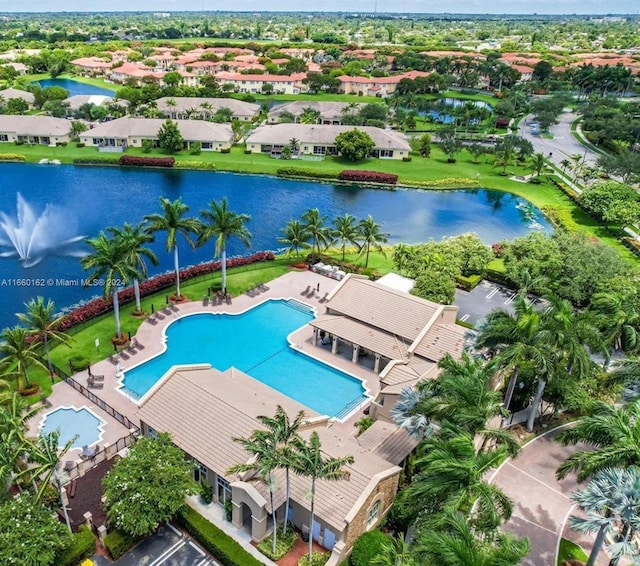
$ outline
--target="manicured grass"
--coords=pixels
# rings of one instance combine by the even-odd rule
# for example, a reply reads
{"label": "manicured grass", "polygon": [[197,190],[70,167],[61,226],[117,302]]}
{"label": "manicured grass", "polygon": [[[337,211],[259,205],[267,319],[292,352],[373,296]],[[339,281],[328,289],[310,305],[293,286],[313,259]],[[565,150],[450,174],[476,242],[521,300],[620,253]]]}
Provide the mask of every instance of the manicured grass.
{"label": "manicured grass", "polygon": [[562,566],[563,561],[571,559],[576,559],[585,562],[588,560],[588,556],[580,546],[564,538],[560,542],[558,556],[557,565]]}

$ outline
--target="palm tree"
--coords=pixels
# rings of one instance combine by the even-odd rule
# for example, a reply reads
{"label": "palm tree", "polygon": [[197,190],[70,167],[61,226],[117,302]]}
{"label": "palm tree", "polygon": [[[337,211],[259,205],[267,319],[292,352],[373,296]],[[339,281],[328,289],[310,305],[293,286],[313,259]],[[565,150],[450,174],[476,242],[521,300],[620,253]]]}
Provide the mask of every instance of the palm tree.
{"label": "palm tree", "polygon": [[561,479],[573,472],[577,472],[577,481],[582,482],[590,478],[603,469],[621,467],[640,466],[640,398],[621,408],[601,403],[597,404],[592,414],[579,420],[576,425],[561,432],[555,439],[563,445],[574,445],[582,442],[588,444],[588,449],[576,451],[561,464],[556,472],[557,477]]}
{"label": "palm tree", "polygon": [[234,442],[240,444],[252,457],[248,463],[244,463],[238,464],[229,468],[226,473],[231,474],[251,472],[257,473],[262,481],[268,486],[270,498],[270,503],[273,527],[272,551],[275,555],[277,542],[277,522],[276,511],[274,507],[274,493],[277,487],[273,473],[278,466],[277,454],[278,450],[278,439],[276,433],[260,430],[256,430],[247,438],[243,437],[233,438]]}
{"label": "palm tree", "polygon": [[[618,468],[606,468],[594,475],[594,479],[583,489],[574,493],[571,498],[586,515],[586,517],[571,516],[569,520],[572,529],[582,533],[597,533],[588,561],[586,566],[594,566],[598,556],[607,536],[613,533],[618,525],[622,524],[625,536],[632,530],[637,530],[640,525],[640,517],[638,510],[640,503],[640,473],[637,467],[631,467],[626,469]],[[623,550],[623,546],[614,544],[609,545],[609,553],[616,559],[615,551]]]}
{"label": "palm tree", "polygon": [[209,204],[209,209],[199,212],[205,221],[201,224],[198,240],[198,247],[212,238],[215,238],[215,249],[214,253],[215,257],[221,257],[222,283],[222,289],[226,291],[226,250],[227,242],[230,238],[235,237],[239,239],[246,247],[250,247],[251,234],[244,225],[250,221],[250,216],[246,214],[238,214],[228,209],[228,201],[224,197],[220,202],[212,201]]}
{"label": "palm tree", "polygon": [[432,528],[426,530],[416,543],[415,554],[419,563],[425,566],[517,566],[529,551],[529,541],[525,538],[519,538],[509,533],[500,533],[492,541],[477,534],[461,512],[453,512],[449,510],[432,522]]}
{"label": "palm tree", "polygon": [[381,552],[374,557],[371,564],[375,566],[418,566],[418,563],[414,560],[412,548],[405,540],[402,534],[400,534],[390,540],[381,544]]}
{"label": "palm tree", "polygon": [[149,223],[147,229],[150,233],[158,231],[163,231],[167,233],[166,238],[166,248],[169,252],[173,251],[176,283],[176,297],[181,299],[180,288],[179,261],[178,246],[178,236],[182,236],[187,242],[191,248],[196,247],[191,234],[197,234],[200,230],[200,223],[196,218],[186,217],[185,216],[189,209],[180,198],[172,202],[165,197],[160,197],[161,206],[163,211],[162,214],[156,214],[146,215],[143,219]]}
{"label": "palm tree", "polygon": [[445,423],[439,433],[426,439],[421,448],[424,455],[416,459],[415,466],[418,471],[408,489],[408,496],[419,504],[434,506],[438,508],[448,507],[473,518],[474,525],[484,532],[490,532],[511,516],[513,505],[508,496],[498,487],[484,481],[487,472],[497,467],[506,458],[507,450],[504,445],[485,451],[476,451],[473,435]]}
{"label": "palm tree", "polygon": [[283,534],[286,536],[290,502],[290,471],[295,462],[295,450],[294,443],[298,438],[298,431],[305,418],[304,411],[299,411],[295,418],[291,421],[282,406],[278,405],[276,409],[276,413],[274,417],[258,416],[258,420],[266,427],[269,433],[276,440],[276,453],[277,467],[285,469],[286,498],[285,501],[285,517],[284,521]]}
{"label": "palm tree", "polygon": [[[126,260],[142,277],[146,277],[148,273],[146,262],[145,260],[149,260],[155,267],[159,262],[155,253],[145,245],[153,242],[155,238],[147,229],[144,223],[133,225],[125,223],[121,229],[111,227],[106,229],[111,233],[113,237],[121,241],[127,257]],[[139,280],[138,276],[134,276],[133,280],[135,300],[135,313],[142,313],[140,298]]]}
{"label": "palm tree", "polygon": [[281,231],[283,235],[277,238],[278,242],[288,247],[287,254],[289,255],[293,252],[295,252],[296,258],[299,257],[300,249],[310,247],[308,241],[311,235],[304,224],[297,220],[290,220],[287,224]]}
{"label": "palm tree", "polygon": [[[603,339],[609,350],[621,350],[628,354],[637,354],[640,350],[640,304],[636,292],[612,292],[597,293],[593,296],[589,309],[596,316],[596,322],[603,334]],[[610,356],[608,355],[605,361],[605,369],[608,365]]]}
{"label": "palm tree", "polygon": [[291,151],[294,155],[298,155],[299,151],[299,145],[300,141],[294,137],[289,140],[289,145],[291,149]]}
{"label": "palm tree", "polygon": [[58,317],[54,318],[55,308],[55,303],[51,300],[46,300],[39,295],[37,298],[29,300],[26,304],[27,313],[17,313],[18,318],[27,328],[30,333],[43,343],[50,375],[53,376],[53,369],[50,356],[49,345],[50,341],[62,343],[69,347],[71,338],[67,333],[56,330],[63,317]]}
{"label": "palm tree", "polygon": [[531,160],[531,171],[535,173],[535,179],[539,182],[541,174],[545,167],[546,163],[546,159],[542,153],[535,153]]}
{"label": "palm tree", "polygon": [[315,208],[313,209],[309,209],[303,213],[302,220],[306,229],[309,233],[312,240],[312,253],[316,254],[316,247],[318,253],[320,253],[322,244],[323,249],[326,248],[330,241],[331,235],[330,227],[324,226],[328,216],[320,215],[319,209]]}
{"label": "palm tree", "polygon": [[28,330],[20,326],[16,326],[12,328],[5,328],[0,334],[0,372],[7,377],[16,379],[19,389],[21,380],[24,388],[30,388],[31,384],[28,373],[28,367],[34,365],[41,368],[46,371],[48,370],[47,366],[43,363],[41,357],[37,352],[37,343],[30,342],[30,334]]}
{"label": "palm tree", "polygon": [[87,239],[87,244],[95,251],[81,258],[81,265],[86,270],[91,270],[87,280],[88,284],[99,280],[103,281],[103,291],[105,299],[112,297],[116,329],[116,336],[119,340],[122,335],[120,319],[118,291],[119,287],[127,284],[135,277],[139,277],[138,271],[128,262],[127,251],[122,240],[115,238],[109,238],[103,231],[95,238]]}
{"label": "palm tree", "polygon": [[343,262],[345,259],[345,254],[346,244],[349,243],[356,245],[358,244],[358,234],[359,234],[356,222],[357,222],[356,217],[350,214],[346,213],[342,216],[336,217],[333,221],[334,228],[332,236],[341,242],[342,258]]}
{"label": "palm tree", "polygon": [[[315,496],[317,480],[332,481],[339,481],[349,478],[350,472],[344,468],[354,462],[353,456],[323,458],[320,440],[317,432],[313,430],[307,443],[300,438],[295,442],[296,452],[296,459],[294,467],[294,472],[300,475],[311,478],[310,505],[310,529],[313,528],[315,512]],[[309,562],[311,564],[313,544],[313,539],[311,531],[309,535],[308,552]]]}
{"label": "palm tree", "polygon": [[369,254],[372,247],[378,251],[385,255],[382,245],[388,241],[389,233],[380,232],[381,225],[376,223],[370,214],[366,219],[361,220],[358,226],[359,234],[359,240],[362,242],[359,256],[366,255],[365,267],[368,267]]}

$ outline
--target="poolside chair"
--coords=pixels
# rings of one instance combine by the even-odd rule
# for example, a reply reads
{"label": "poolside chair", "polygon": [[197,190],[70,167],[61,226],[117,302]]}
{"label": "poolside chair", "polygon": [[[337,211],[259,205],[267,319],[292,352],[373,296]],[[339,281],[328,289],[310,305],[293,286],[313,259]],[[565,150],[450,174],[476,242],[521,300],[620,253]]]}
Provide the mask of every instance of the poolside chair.
{"label": "poolside chair", "polygon": [[203,298],[202,302],[202,306],[207,307],[209,303],[209,296],[207,295],[206,294]]}
{"label": "poolside chair", "polygon": [[301,292],[301,295],[306,296],[311,292],[312,288],[311,284],[310,286],[309,284],[306,289]]}
{"label": "poolside chair", "polygon": [[154,315],[150,315],[144,320],[147,322],[153,325],[155,325],[157,322],[156,317],[155,319]]}
{"label": "poolside chair", "polygon": [[92,389],[102,389],[104,386],[104,382],[100,381],[95,381],[91,378],[89,378],[88,381],[88,387]]}
{"label": "poolside chair", "polygon": [[320,303],[323,303],[327,301],[327,299],[329,292],[326,292],[324,296],[320,299],[319,300]]}
{"label": "poolside chair", "polygon": [[104,375],[99,375],[91,374],[88,379],[93,380],[91,381],[97,382],[104,381],[105,377]]}
{"label": "poolside chair", "polygon": [[117,365],[118,363],[118,354],[110,354],[109,356],[109,360],[113,365]]}
{"label": "poolside chair", "polygon": [[132,342],[135,347],[139,350],[141,350],[145,348],[145,346],[141,343],[138,341],[136,337],[134,337]]}
{"label": "poolside chair", "polygon": [[230,305],[231,303],[232,305],[232,296],[229,292],[226,296],[226,304]]}

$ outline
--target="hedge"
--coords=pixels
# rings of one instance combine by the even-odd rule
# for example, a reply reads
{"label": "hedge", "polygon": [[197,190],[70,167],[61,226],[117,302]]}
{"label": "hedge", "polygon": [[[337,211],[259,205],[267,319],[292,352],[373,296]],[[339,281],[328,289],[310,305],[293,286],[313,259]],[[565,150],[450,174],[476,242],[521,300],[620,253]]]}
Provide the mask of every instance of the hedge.
{"label": "hedge", "polygon": [[104,541],[105,546],[114,560],[116,560],[131,548],[136,540],[136,538],[129,534],[119,530],[114,530],[105,536]]}
{"label": "hedge", "polygon": [[76,566],[80,561],[93,555],[95,551],[95,538],[92,532],[86,525],[82,525],[77,533],[71,534],[71,543],[67,548],[56,556],[55,566]]}
{"label": "hedge", "polygon": [[433,189],[434,188],[461,188],[478,186],[480,182],[476,179],[466,178],[444,178],[442,179],[427,181],[413,180],[402,183],[412,187]]}
{"label": "hedge", "polygon": [[363,534],[355,541],[352,552],[349,558],[349,564],[352,566],[369,566],[374,558],[382,553],[382,545],[391,539],[388,535],[378,530],[374,530]]}
{"label": "hedge", "polygon": [[374,171],[360,170],[343,170],[338,177],[339,179],[345,181],[362,182],[388,184],[396,184],[398,180],[398,175]]}
{"label": "hedge", "polygon": [[285,177],[299,177],[321,179],[338,179],[338,174],[334,172],[319,170],[296,167],[283,167],[278,169],[277,170],[277,175]]}
{"label": "hedge", "polygon": [[467,291],[470,291],[476,287],[482,280],[482,275],[477,274],[473,274],[468,276],[461,275],[457,275],[455,279],[458,286]]}
{"label": "hedge", "polygon": [[169,168],[174,166],[176,161],[174,157],[150,157],[138,156],[122,155],[119,159],[119,164],[123,166],[152,167],[162,167]]}
{"label": "hedge", "polygon": [[119,165],[119,157],[109,156],[104,157],[89,157],[75,158],[73,161],[74,165]]}
{"label": "hedge", "polygon": [[[72,327],[112,310],[112,302],[111,297],[109,299],[97,298],[73,310],[65,316],[57,327],[58,331],[65,331]],[[175,273],[166,273],[152,278],[140,283],[139,287],[141,296],[146,296],[171,286],[175,283]],[[219,271],[222,263],[218,261],[211,261],[187,268],[180,271],[180,280],[184,281],[199,276]],[[230,258],[226,264],[230,268],[253,264],[259,262],[275,260],[273,252],[259,252],[246,257]],[[118,293],[120,305],[125,304],[134,300],[134,287],[127,287]]]}
{"label": "hedge", "polygon": [[178,520],[184,528],[196,538],[214,557],[218,561],[224,566],[261,566],[262,563],[246,551],[233,539],[194,510],[188,507],[178,514]]}
{"label": "hedge", "polygon": [[13,161],[24,162],[26,161],[26,157],[24,155],[15,153],[0,153],[0,161]]}
{"label": "hedge", "polygon": [[212,170],[216,170],[216,167],[215,163],[206,161],[198,160],[191,161],[187,160],[176,160],[175,165],[176,168],[195,169]]}

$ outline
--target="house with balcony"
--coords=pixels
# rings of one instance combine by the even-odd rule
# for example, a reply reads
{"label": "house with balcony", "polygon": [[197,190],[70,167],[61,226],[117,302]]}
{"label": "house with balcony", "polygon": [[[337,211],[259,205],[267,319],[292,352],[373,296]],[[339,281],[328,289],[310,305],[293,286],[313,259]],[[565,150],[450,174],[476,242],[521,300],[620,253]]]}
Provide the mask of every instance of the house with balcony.
{"label": "house with balcony", "polygon": [[[267,154],[279,158],[285,145],[290,145],[290,140],[294,139],[298,140],[297,150],[292,151],[294,155],[304,160],[304,156],[322,156],[339,154],[335,145],[335,138],[343,132],[353,130],[355,126],[335,125],[315,125],[284,123],[285,124],[266,125],[258,127],[246,140],[246,148],[247,152]],[[410,147],[405,135],[400,132],[373,127],[363,126],[356,128],[369,134],[375,145],[370,156],[378,158],[400,160],[409,155]]]}
{"label": "house with balcony", "polygon": [[70,63],[73,67],[74,71],[79,74],[85,76],[104,76],[111,68],[112,62],[96,57],[85,57],[71,60]]}
{"label": "house with balcony", "polygon": [[403,79],[408,79],[413,80],[418,77],[426,77],[430,73],[421,71],[410,71],[405,73],[391,76],[381,77],[366,77],[342,75],[336,78],[340,81],[339,92],[345,94],[355,94],[359,96],[374,96],[384,98],[392,95],[395,91],[399,82]]}
{"label": "house with balcony", "polygon": [[232,85],[234,92],[259,94],[263,92],[263,86],[267,84],[271,85],[273,93],[282,94],[299,94],[306,91],[306,87],[302,81],[307,77],[306,73],[295,73],[291,75],[251,74],[244,74],[224,71],[216,74],[215,76],[222,88],[226,85]]}
{"label": "house with balcony", "polygon": [[306,109],[310,108],[319,113],[318,124],[340,125],[344,116],[347,111],[352,111],[356,114],[363,105],[359,104],[353,109],[349,103],[344,102],[322,101],[294,101],[276,105],[271,108],[268,114],[267,121],[268,124],[276,124],[280,122],[280,118],[283,113],[290,113],[294,118],[294,123],[299,123],[301,117],[304,113]]}

